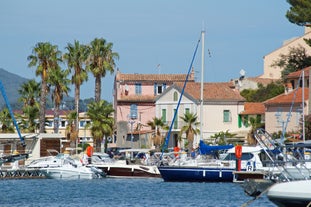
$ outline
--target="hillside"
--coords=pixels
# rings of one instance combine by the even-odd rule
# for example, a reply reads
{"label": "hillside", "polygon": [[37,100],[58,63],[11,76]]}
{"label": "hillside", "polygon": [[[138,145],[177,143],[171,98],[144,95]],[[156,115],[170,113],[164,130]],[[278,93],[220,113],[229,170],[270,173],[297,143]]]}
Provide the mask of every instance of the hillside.
{"label": "hillside", "polygon": [[[23,83],[28,81],[29,79],[24,78],[20,76],[9,72],[1,68],[0,69],[0,79],[3,85],[12,108],[16,108],[14,107],[18,102],[19,95],[18,90]],[[0,108],[3,108],[5,105],[5,103],[2,95],[1,93],[0,102]]]}

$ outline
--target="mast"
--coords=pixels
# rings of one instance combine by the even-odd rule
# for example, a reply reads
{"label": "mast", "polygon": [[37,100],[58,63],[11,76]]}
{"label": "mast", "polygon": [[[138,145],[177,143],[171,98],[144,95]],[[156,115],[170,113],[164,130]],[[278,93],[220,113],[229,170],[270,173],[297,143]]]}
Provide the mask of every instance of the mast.
{"label": "mast", "polygon": [[304,68],[302,71],[302,138],[304,143],[305,141],[305,117],[304,113],[305,103],[305,96],[304,92],[305,86],[304,81],[305,83],[305,79]]}
{"label": "mast", "polygon": [[202,50],[201,65],[201,77],[200,100],[200,140],[204,139],[203,138],[203,107],[203,96],[204,80],[204,40],[205,32],[203,29],[201,33],[202,46]]}

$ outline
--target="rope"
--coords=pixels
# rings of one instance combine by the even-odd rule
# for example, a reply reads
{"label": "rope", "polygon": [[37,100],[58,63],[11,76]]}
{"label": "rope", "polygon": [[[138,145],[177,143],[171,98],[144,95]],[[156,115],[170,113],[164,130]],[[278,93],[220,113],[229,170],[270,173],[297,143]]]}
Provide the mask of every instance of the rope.
{"label": "rope", "polygon": [[260,197],[270,189],[268,188],[262,192],[257,196],[243,204],[241,207],[245,207],[249,205]]}

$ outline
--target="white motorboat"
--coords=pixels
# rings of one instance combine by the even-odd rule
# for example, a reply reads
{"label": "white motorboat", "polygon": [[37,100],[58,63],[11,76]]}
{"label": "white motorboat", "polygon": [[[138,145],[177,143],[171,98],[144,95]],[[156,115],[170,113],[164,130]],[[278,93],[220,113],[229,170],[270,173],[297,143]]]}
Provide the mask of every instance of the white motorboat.
{"label": "white motorboat", "polygon": [[45,175],[47,178],[60,179],[87,179],[102,178],[106,176],[106,174],[101,170],[94,167],[82,165],[80,162],[68,157],[68,158],[64,159],[61,166],[55,167],[45,167],[40,169]]}
{"label": "white motorboat", "polygon": [[296,181],[293,181],[281,183],[277,183],[271,186],[267,193],[269,200],[276,204],[276,205],[286,207],[293,206],[298,207],[302,206],[305,207],[311,205],[311,180],[300,180]]}
{"label": "white motorboat", "polygon": [[[120,150],[120,153],[125,153],[125,160],[118,160],[99,162],[93,162],[94,160],[92,157],[92,164],[86,166],[92,166],[102,170],[109,177],[137,177],[135,178],[142,177],[161,177],[160,173],[157,167],[154,163],[151,163],[151,159],[149,155],[149,149],[129,149],[125,150]],[[141,154],[144,154],[145,156],[140,158],[140,157],[136,156]]]}

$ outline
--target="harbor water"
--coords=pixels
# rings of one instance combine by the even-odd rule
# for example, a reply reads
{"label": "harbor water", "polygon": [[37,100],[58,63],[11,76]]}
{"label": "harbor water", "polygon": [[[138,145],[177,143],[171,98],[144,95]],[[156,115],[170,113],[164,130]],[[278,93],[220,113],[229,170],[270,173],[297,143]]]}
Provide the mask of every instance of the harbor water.
{"label": "harbor water", "polygon": [[257,199],[251,202],[252,198],[245,194],[240,184],[234,183],[215,183],[165,182],[159,178],[150,179],[116,178],[104,178],[106,179],[83,180],[67,180],[45,179],[16,179],[0,180],[1,191],[0,198],[0,207],[21,207],[66,207],[70,206],[75,207],[86,207],[90,206],[94,207],[107,206],[147,207],[156,206],[181,206],[186,207],[190,206],[201,207],[238,207],[242,206],[259,207],[275,207],[275,205],[269,201],[265,195],[261,196]]}

